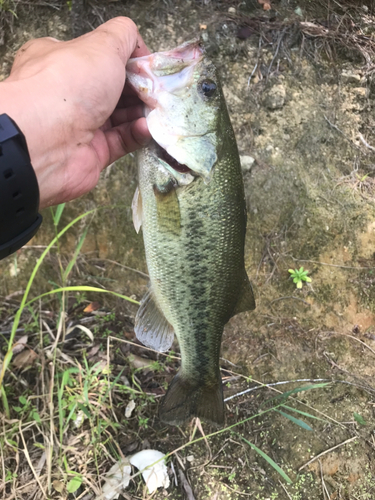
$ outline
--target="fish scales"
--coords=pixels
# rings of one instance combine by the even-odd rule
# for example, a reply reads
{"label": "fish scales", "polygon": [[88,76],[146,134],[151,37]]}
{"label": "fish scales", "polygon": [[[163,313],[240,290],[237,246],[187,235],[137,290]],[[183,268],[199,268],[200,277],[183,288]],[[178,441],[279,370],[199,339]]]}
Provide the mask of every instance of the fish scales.
{"label": "fish scales", "polygon": [[[214,78],[216,91],[214,113],[215,120],[208,119],[208,133],[211,133],[213,122],[216,139],[215,150],[215,160],[209,171],[194,175],[188,183],[164,163],[159,147],[155,142],[139,153],[139,204],[141,208],[142,227],[151,286],[143,301],[136,319],[136,332],[141,341],[154,347],[167,344],[164,340],[174,331],[178,339],[181,353],[181,368],[173,381],[160,407],[160,418],[168,424],[180,424],[193,415],[218,423],[223,423],[224,409],[219,363],[220,345],[224,326],[235,313],[255,307],[252,291],[244,267],[244,247],[246,224],[246,211],[243,183],[237,147],[222,92],[213,65],[204,61],[205,67],[198,71],[198,78],[202,77],[202,71]],[[189,110],[203,102],[202,120],[207,106],[198,93],[189,104]]]}

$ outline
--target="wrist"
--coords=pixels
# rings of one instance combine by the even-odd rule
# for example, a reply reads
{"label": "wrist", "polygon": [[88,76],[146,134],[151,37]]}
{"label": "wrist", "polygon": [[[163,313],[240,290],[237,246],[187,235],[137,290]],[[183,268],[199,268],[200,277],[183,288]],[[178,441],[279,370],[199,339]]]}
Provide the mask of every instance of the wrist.
{"label": "wrist", "polygon": [[27,80],[12,80],[9,78],[0,83],[0,114],[5,113],[15,122],[25,137],[31,161],[35,170],[35,165],[40,163],[41,159],[41,154],[42,146],[37,144],[39,138],[39,144],[43,144],[44,140],[42,126],[39,120],[39,113],[36,108],[38,102],[43,102],[30,92],[30,86]]}

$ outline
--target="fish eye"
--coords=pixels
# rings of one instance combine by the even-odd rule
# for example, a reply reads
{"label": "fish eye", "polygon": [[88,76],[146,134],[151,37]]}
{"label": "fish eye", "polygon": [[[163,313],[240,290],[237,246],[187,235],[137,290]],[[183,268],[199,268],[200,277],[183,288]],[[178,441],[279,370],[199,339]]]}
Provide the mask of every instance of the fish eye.
{"label": "fish eye", "polygon": [[200,88],[205,97],[212,97],[214,94],[217,88],[217,86],[215,82],[209,79],[207,79],[200,82]]}

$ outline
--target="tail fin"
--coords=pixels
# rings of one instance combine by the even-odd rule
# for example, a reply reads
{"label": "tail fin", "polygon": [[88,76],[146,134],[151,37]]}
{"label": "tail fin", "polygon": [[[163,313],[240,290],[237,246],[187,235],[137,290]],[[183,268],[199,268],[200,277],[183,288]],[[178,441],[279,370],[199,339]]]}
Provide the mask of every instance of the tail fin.
{"label": "tail fin", "polygon": [[161,421],[170,425],[180,425],[190,418],[196,416],[212,423],[220,424],[224,424],[224,405],[221,379],[219,375],[217,379],[213,384],[198,385],[195,381],[193,383],[177,374],[172,381],[165,396],[162,401],[159,410],[159,417]]}

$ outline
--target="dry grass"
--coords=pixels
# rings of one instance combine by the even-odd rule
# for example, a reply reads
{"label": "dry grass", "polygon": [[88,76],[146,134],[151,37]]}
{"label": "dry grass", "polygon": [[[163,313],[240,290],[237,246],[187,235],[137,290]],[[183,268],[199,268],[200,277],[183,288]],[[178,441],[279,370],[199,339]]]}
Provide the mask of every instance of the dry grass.
{"label": "dry grass", "polygon": [[[288,57],[291,48],[296,47],[303,53],[318,63],[323,57],[336,64],[341,57],[361,58],[368,73],[372,74],[375,68],[375,45],[373,37],[375,30],[375,19],[369,7],[352,5],[354,3],[347,0],[340,2],[320,2],[322,12],[317,16],[318,7],[314,1],[315,17],[309,17],[308,21],[301,17],[295,12],[288,12],[288,19],[284,20],[272,14],[267,17],[265,15],[248,17],[240,13],[226,16],[238,26],[238,37],[244,39],[254,36],[259,38],[259,46],[271,45],[275,50],[275,57],[279,51]],[[305,16],[310,5],[301,5]]]}
{"label": "dry grass", "polygon": [[[287,404],[284,410],[296,418],[310,422],[308,415],[319,418],[311,421],[317,431],[324,435],[324,427],[329,425],[331,436],[335,435],[335,447],[366,438],[352,423],[342,423],[306,400],[298,397],[298,391],[289,393],[290,402],[273,398],[270,391],[280,394],[280,383],[265,385],[227,367],[222,372],[224,383],[231,396],[228,402],[228,428],[210,433],[210,427],[202,427],[199,420],[180,430],[166,429],[156,418],[158,398],[163,394],[170,375],[177,370],[179,358],[173,354],[161,355],[136,343],[113,335],[122,333],[123,318],[93,302],[83,295],[66,297],[66,308],[58,301],[39,304],[23,313],[21,336],[27,335],[4,381],[10,414],[1,418],[0,445],[0,462],[3,476],[0,491],[1,499],[17,499],[69,498],[69,490],[76,488],[75,498],[99,498],[106,471],[121,458],[145,447],[154,447],[171,455],[171,472],[182,470],[185,479],[178,473],[184,490],[202,474],[211,474],[215,469],[221,474],[219,483],[236,498],[236,494],[249,495],[244,482],[232,483],[224,478],[241,476],[243,467],[250,473],[256,455],[232,466],[234,456],[247,457],[251,450],[247,445],[249,438],[262,448],[268,446],[258,433],[268,437],[278,404]],[[0,331],[6,332],[14,315],[15,297],[5,297],[3,303]],[[135,476],[125,499],[149,498],[140,478]],[[158,494],[153,498],[181,498],[176,487]],[[24,352],[36,352],[36,357],[21,364],[17,360]],[[284,381],[282,387],[306,386],[307,380]],[[302,424],[290,422],[294,433],[307,433]],[[130,399],[136,403],[132,416],[124,417]],[[214,439],[219,431],[226,439]],[[190,456],[196,457],[193,468],[189,460]],[[252,388],[244,391],[250,382]]]}

